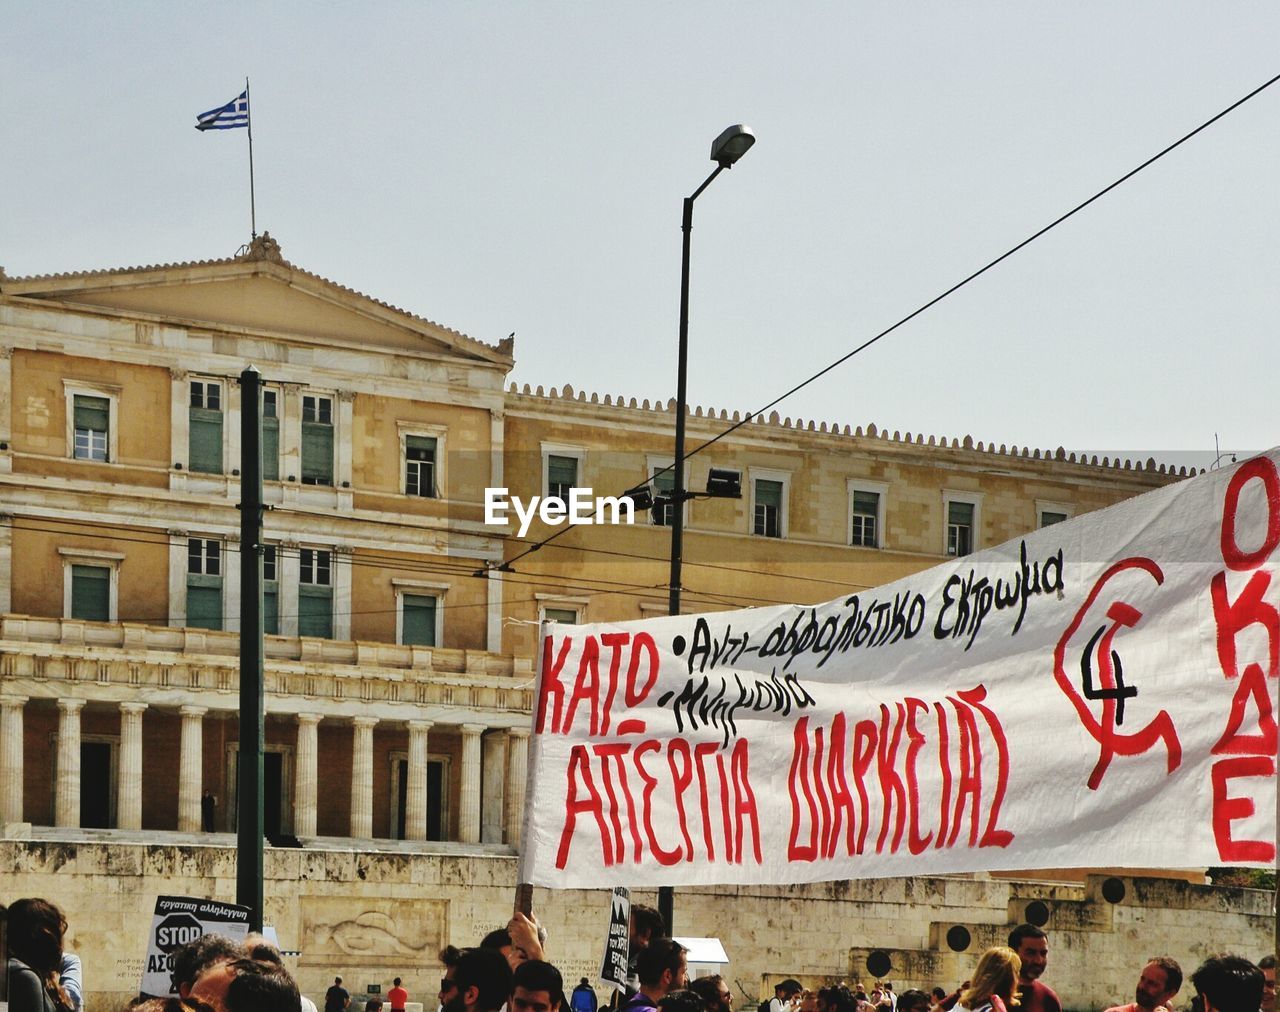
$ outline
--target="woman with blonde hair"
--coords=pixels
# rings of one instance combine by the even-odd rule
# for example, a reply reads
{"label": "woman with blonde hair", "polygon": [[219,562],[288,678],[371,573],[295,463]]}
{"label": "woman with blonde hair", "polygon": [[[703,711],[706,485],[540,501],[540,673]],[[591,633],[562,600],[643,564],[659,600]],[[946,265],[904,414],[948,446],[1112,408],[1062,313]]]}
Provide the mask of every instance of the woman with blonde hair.
{"label": "woman with blonde hair", "polygon": [[960,997],[960,1006],[968,1012],[1005,1012],[1019,1004],[1016,987],[1021,967],[1021,960],[1015,951],[1005,946],[996,946],[985,951],[980,957],[968,988]]}

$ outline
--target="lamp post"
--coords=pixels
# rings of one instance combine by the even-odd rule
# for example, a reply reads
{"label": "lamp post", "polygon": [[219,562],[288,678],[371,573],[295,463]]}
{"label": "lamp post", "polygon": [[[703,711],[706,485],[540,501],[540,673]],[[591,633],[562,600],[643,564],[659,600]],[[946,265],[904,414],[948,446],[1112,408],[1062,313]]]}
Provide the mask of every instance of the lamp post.
{"label": "lamp post", "polygon": [[[754,134],[746,125],[738,124],[725,129],[712,143],[710,157],[718,166],[692,194],[684,199],[682,225],[683,236],[678,355],[678,362],[672,502],[673,506],[669,586],[669,615],[680,614],[684,524],[683,508],[686,497],[684,468],[688,335],[688,315],[691,229],[694,201],[724,169],[730,168],[755,142]],[[659,888],[658,903],[668,936],[673,933],[674,892],[671,886]]]}

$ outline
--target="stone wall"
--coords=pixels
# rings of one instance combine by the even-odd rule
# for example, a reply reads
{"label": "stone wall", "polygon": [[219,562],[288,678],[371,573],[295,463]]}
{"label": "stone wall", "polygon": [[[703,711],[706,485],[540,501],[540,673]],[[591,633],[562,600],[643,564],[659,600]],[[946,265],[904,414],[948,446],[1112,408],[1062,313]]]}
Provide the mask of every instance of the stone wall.
{"label": "stone wall", "polygon": [[[1132,998],[1133,985],[1147,956],[1169,953],[1189,972],[1210,952],[1236,951],[1255,960],[1273,945],[1272,895],[1168,879],[1123,878],[1124,896],[1115,904],[1102,896],[1103,876],[1090,876],[1084,885],[956,876],[825,883],[802,887],[677,889],[676,934],[720,937],[732,961],[726,975],[740,1004],[754,1003],[785,975],[813,985],[832,980],[871,979],[866,962],[875,951],[888,955],[896,988],[953,986],[967,976],[983,947],[1000,942],[1036,900],[1047,909],[1051,952],[1046,980],[1059,991],[1068,1010],[1095,1010]],[[284,946],[303,953],[289,960],[305,992],[318,999],[334,975],[342,975],[354,993],[402,975],[413,996],[432,1008],[440,969],[436,953],[446,942],[472,944],[510,914],[516,871],[515,857],[456,846],[448,853],[335,849],[275,850],[266,852],[266,920],[275,925]],[[137,987],[155,897],[166,892],[235,900],[235,851],[225,846],[122,843],[104,838],[102,842],[0,841],[0,867],[7,869],[3,901],[29,895],[45,896],[64,908],[70,925],[68,946],[83,956],[92,1012],[119,1010]],[[609,909],[606,892],[536,890],[534,909],[550,931],[552,957],[570,981],[595,974]],[[971,939],[965,951],[954,952],[947,943],[959,925]],[[654,903],[654,895],[639,891],[636,901]]]}

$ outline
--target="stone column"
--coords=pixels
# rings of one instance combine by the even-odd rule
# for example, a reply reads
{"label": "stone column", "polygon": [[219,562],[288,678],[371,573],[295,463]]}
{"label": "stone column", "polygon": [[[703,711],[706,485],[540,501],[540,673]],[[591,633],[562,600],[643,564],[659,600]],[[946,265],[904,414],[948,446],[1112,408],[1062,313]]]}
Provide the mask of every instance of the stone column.
{"label": "stone column", "polygon": [[80,823],[81,758],[80,751],[80,711],[86,703],[83,699],[65,698],[57,701],[59,720],[57,743],[57,764],[55,794],[55,826],[77,828]]}
{"label": "stone column", "polygon": [[508,751],[506,797],[506,841],[508,845],[519,848],[521,840],[524,814],[530,729],[526,728],[513,728],[508,731]]}
{"label": "stone column", "polygon": [[481,817],[480,842],[499,844],[503,843],[504,821],[505,766],[507,746],[506,731],[502,729],[493,729],[482,736]]}
{"label": "stone column", "polygon": [[433,722],[422,720],[407,721],[409,732],[405,813],[405,839],[410,840],[426,840],[427,768],[427,734]]}
{"label": "stone column", "polygon": [[119,704],[120,716],[120,744],[117,791],[117,826],[121,829],[141,829],[143,775],[142,750],[143,744],[143,714],[148,705],[140,702],[123,702]]}
{"label": "stone column", "polygon": [[312,713],[299,713],[297,717],[298,728],[297,733],[294,807],[294,835],[301,837],[312,837],[316,835],[318,770],[317,729],[322,716]]}
{"label": "stone column", "polygon": [[180,708],[181,722],[178,805],[178,832],[198,833],[202,828],[201,807],[202,773],[203,760],[202,753],[203,737],[202,718],[208,711],[206,707],[186,705]]}
{"label": "stone column", "polygon": [[480,838],[481,789],[481,735],[487,729],[484,725],[464,724],[460,729],[462,736],[460,798],[459,813],[459,841],[465,843],[478,843]]}
{"label": "stone column", "polygon": [[354,717],[353,724],[350,836],[357,839],[372,839],[373,779],[373,729],[378,722],[374,717]]}
{"label": "stone column", "polygon": [[2,695],[0,699],[0,824],[11,823],[20,823],[24,821],[24,748],[23,707],[29,697],[16,695]]}

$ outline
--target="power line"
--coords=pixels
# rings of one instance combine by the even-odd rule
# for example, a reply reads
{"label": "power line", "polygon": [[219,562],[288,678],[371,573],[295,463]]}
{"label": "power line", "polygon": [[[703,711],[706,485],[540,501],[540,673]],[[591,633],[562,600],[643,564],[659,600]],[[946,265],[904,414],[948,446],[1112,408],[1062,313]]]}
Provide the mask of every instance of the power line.
{"label": "power line", "polygon": [[[1279,74],[1274,76],[1085,200],[885,329],[827,365],[760,408],[748,413],[720,433],[684,454],[684,461],[710,447],[865,350],[1004,261],[1136,175],[1280,80]],[[504,569],[553,541],[570,528],[564,527],[503,564]],[[674,469],[674,460],[670,465],[655,471],[648,481]]]}

